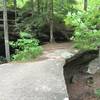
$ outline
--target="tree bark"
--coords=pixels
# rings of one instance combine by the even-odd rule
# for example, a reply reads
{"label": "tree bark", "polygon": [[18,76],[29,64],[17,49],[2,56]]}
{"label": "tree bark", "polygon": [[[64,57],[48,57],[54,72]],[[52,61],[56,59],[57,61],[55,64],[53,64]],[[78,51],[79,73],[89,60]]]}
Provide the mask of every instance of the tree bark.
{"label": "tree bark", "polygon": [[53,29],[53,0],[50,0],[52,1],[48,1],[50,2],[49,5],[50,17],[49,19],[50,23],[50,43],[52,43],[56,40],[54,40]]}
{"label": "tree bark", "polygon": [[34,14],[34,2],[35,1],[31,0],[32,12],[32,18]]}
{"label": "tree bark", "polygon": [[84,10],[87,11],[88,1],[89,0],[84,0]]}
{"label": "tree bark", "polygon": [[37,3],[38,15],[40,15],[40,0],[37,0]]}
{"label": "tree bark", "polygon": [[15,26],[17,24],[16,21],[17,14],[16,9],[17,11],[16,7],[17,9],[17,1],[16,0],[12,1],[14,2],[14,6],[15,14]]}
{"label": "tree bark", "polygon": [[10,60],[10,55],[9,42],[8,31],[8,27],[7,14],[7,0],[3,0],[4,11],[3,12],[4,26],[4,32],[5,46],[5,50],[6,58],[9,63]]}

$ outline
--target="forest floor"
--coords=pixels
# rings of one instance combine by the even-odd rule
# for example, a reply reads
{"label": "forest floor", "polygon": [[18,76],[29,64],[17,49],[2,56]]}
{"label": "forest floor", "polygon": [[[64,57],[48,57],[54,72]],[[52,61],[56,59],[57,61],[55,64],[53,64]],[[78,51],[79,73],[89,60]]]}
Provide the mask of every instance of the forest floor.
{"label": "forest floor", "polygon": [[[83,77],[85,76],[81,76],[77,82],[75,84],[71,85],[72,86],[68,88],[70,88],[70,93],[72,98],[69,100],[100,100],[100,97],[99,99],[94,95],[96,94],[91,95],[91,93],[97,89],[99,89],[100,87],[100,71],[98,74],[97,72],[94,76],[94,83],[93,87],[91,87],[87,86],[85,81]],[[38,60],[47,59],[45,56],[47,54],[51,52],[51,53],[56,50],[62,49],[66,49],[68,51],[72,53],[76,53],[79,51],[75,49],[73,43],[71,42],[67,42],[69,43],[60,43],[48,44],[50,43],[43,45],[44,52],[44,56],[39,57]]]}
{"label": "forest floor", "polygon": [[[47,43],[44,45],[42,45],[43,49],[43,54],[35,59],[35,61],[40,61],[41,60],[48,59],[47,54],[51,53],[57,50],[65,50],[71,53],[75,53],[79,51],[75,49],[73,43],[71,42],[66,42],[64,43]],[[49,58],[50,58],[50,57],[49,56]]]}

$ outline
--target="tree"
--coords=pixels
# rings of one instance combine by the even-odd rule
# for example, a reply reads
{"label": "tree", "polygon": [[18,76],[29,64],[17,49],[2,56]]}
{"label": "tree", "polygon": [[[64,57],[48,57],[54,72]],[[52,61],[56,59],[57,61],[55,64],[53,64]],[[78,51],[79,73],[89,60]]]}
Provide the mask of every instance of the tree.
{"label": "tree", "polygon": [[87,11],[87,9],[88,1],[86,0],[84,0],[84,10]]}
{"label": "tree", "polygon": [[55,40],[54,41],[53,28],[53,0],[48,1],[49,3],[49,11],[48,11],[50,16],[49,17],[50,29],[50,43],[54,42]]}
{"label": "tree", "polygon": [[37,0],[37,6],[38,14],[40,14],[40,0]]}
{"label": "tree", "polygon": [[8,31],[8,27],[7,14],[7,0],[3,0],[4,11],[3,12],[4,26],[4,32],[5,46],[5,52],[7,61],[10,61],[10,55],[9,42]]}
{"label": "tree", "polygon": [[34,14],[34,2],[35,1],[31,0],[32,12],[32,18]]}

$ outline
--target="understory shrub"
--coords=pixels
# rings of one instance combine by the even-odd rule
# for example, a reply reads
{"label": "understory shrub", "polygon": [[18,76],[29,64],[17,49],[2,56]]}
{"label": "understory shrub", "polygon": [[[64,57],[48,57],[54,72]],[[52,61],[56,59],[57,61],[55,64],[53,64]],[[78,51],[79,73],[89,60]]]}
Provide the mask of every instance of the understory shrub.
{"label": "understory shrub", "polygon": [[16,49],[16,53],[12,55],[12,60],[17,61],[29,61],[33,59],[34,58],[35,58],[42,53],[42,48],[43,47],[39,46],[39,40],[38,40],[34,38],[28,39],[22,38],[20,39],[19,39],[15,42],[11,42],[10,45],[14,48]]}
{"label": "understory shrub", "polygon": [[75,43],[75,47],[77,48],[84,49],[96,49],[98,45],[99,47],[100,43],[100,31],[95,31],[97,30],[89,32],[84,32],[80,34],[81,33],[76,32],[75,37],[75,41],[74,39]]}
{"label": "understory shrub", "polygon": [[98,89],[96,89],[95,94],[97,96],[97,100],[100,100],[100,88]]}
{"label": "understory shrub", "polygon": [[78,11],[77,13],[73,13],[69,12],[65,19],[66,26],[67,25],[71,25],[75,27],[75,33],[72,39],[73,39],[75,43],[75,47],[79,49],[96,49],[97,46],[100,45],[100,29],[97,29],[97,25],[100,24],[100,10],[96,8],[92,8],[94,9],[90,9],[86,12],[82,11]]}

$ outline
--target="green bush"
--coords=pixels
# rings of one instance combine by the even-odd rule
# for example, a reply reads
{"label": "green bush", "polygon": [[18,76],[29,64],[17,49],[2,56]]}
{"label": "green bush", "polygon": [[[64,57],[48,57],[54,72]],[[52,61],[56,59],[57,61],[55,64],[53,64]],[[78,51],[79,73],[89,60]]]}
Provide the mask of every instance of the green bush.
{"label": "green bush", "polygon": [[12,60],[17,61],[28,61],[33,59],[34,58],[35,58],[42,53],[42,48],[43,47],[39,46],[39,40],[33,38],[29,39],[21,38],[23,39],[19,39],[15,42],[11,42],[10,45],[14,48],[16,49],[16,53],[13,55],[12,56]]}
{"label": "green bush", "polygon": [[75,43],[75,47],[81,49],[96,49],[97,46],[100,45],[100,30],[96,29],[97,24],[100,24],[100,9],[99,11],[96,7],[95,9],[90,9],[86,12],[82,11],[78,11],[77,13],[73,13],[69,12],[65,19],[65,21],[66,25],[70,25],[75,27],[75,33],[73,37],[73,39]]}
{"label": "green bush", "polygon": [[100,100],[100,88],[98,89],[96,89],[95,94],[97,96],[97,100]]}
{"label": "green bush", "polygon": [[77,48],[84,49],[96,49],[99,44],[100,46],[100,31],[95,31],[97,30],[89,32],[84,32],[80,34],[81,33],[76,32],[75,37],[75,41],[74,39],[75,43],[75,47]]}
{"label": "green bush", "polygon": [[39,33],[41,28],[47,21],[46,14],[47,13],[43,13],[39,15],[37,14],[39,13],[34,13],[32,17],[32,15],[27,15],[31,13],[28,12],[31,12],[31,9],[27,10],[24,11],[24,10],[18,12],[18,16],[16,20],[17,22],[16,27],[16,31],[20,32],[18,31],[24,31],[29,33],[33,33],[33,32],[35,33],[31,35],[36,35],[38,31]]}

